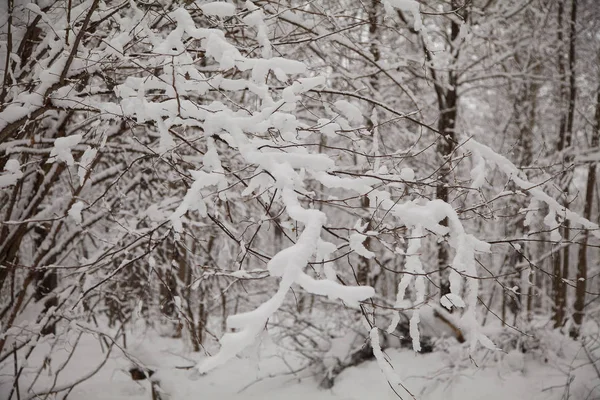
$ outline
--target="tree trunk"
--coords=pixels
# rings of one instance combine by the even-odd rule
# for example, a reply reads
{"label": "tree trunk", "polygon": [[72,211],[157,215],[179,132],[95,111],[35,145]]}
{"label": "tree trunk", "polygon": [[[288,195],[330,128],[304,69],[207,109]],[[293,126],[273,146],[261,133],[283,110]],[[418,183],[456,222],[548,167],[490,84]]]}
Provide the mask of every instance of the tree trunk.
{"label": "tree trunk", "polygon": [[[435,87],[440,115],[437,128],[440,136],[436,149],[442,160],[442,165],[439,171],[439,181],[436,188],[436,198],[448,203],[449,199],[449,186],[451,182],[450,174],[451,170],[451,156],[456,148],[455,130],[458,113],[457,105],[458,101],[457,86],[457,65],[459,54],[457,39],[460,32],[460,26],[454,19],[450,19],[450,49],[455,65],[450,67],[447,72],[447,85],[438,79],[438,72],[431,66],[430,71],[435,82]],[[438,267],[443,272],[450,263],[450,254],[446,243],[440,241],[437,253]],[[440,297],[450,293],[450,288],[447,273],[440,273]],[[462,7],[461,16],[465,21],[467,18],[466,7]],[[450,5],[454,9],[461,8],[457,1],[453,0]],[[429,62],[431,62],[431,54],[426,48],[426,55]],[[448,222],[445,218],[440,224],[446,227]]]}
{"label": "tree trunk", "polygon": [[[577,0],[572,0],[569,24],[569,46],[567,72],[565,68],[562,52],[559,52],[558,68],[561,79],[561,105],[568,96],[568,104],[566,112],[561,113],[559,140],[557,150],[561,152],[570,147],[572,142],[572,135],[576,94],[575,77],[575,28],[577,13]],[[563,326],[565,322],[565,310],[567,294],[567,286],[563,280],[569,278],[570,250],[568,246],[562,250],[562,271],[561,266],[560,254],[557,254],[554,260],[554,287],[555,303],[554,324],[555,328]],[[564,11],[562,0],[558,7],[558,37],[559,47],[563,42],[563,29],[562,15]],[[563,180],[564,206],[568,205],[570,179],[567,173],[562,175]],[[563,225],[563,241],[569,241],[569,224],[566,220]],[[564,164],[568,165],[571,160],[571,156],[564,156]]]}
{"label": "tree trunk", "polygon": [[[376,0],[372,0],[368,11],[369,29],[370,47],[369,49],[374,61],[377,62],[380,60],[380,52],[377,43],[379,39],[378,26],[379,20],[378,16],[379,6],[379,2]],[[371,285],[370,278],[371,264],[369,259],[359,256],[359,261],[357,271],[357,282],[361,285]],[[370,79],[370,83],[372,88],[376,93],[379,88],[379,83],[377,75],[373,75]],[[369,213],[370,201],[368,197],[364,196],[362,200],[362,205],[365,209],[367,213]],[[368,121],[374,140],[375,130],[376,129],[370,115]],[[370,249],[372,241],[370,237],[367,237],[364,242],[365,248]],[[366,230],[368,231],[371,226],[371,220],[369,219]],[[377,98],[376,94],[374,97]]]}
{"label": "tree trunk", "polygon": [[[583,320],[586,294],[587,280],[587,247],[589,236],[589,230],[584,230],[578,256],[578,263],[576,287],[576,296],[574,304],[574,314],[573,316],[574,326],[570,333],[573,338],[579,337],[579,331]],[[584,218],[591,219],[594,196],[594,191],[596,187],[596,165],[593,161],[588,168],[584,210],[583,213]],[[600,144],[600,82],[597,91],[597,92],[595,119],[595,124],[592,135],[591,144],[592,149]]]}

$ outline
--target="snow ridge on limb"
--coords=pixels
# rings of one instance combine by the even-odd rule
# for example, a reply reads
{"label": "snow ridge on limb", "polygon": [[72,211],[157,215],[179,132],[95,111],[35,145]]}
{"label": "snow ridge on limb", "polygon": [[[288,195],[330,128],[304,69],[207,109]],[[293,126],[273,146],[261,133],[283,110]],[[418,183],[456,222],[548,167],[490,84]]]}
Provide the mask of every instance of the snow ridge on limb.
{"label": "snow ridge on limb", "polygon": [[[389,192],[374,189],[370,186],[371,182],[363,179],[341,178],[324,173],[315,175],[315,179],[330,188],[341,188],[354,191],[363,194],[367,193],[371,205],[396,217],[402,224],[418,233],[422,228],[441,236],[448,236],[448,242],[455,251],[455,256],[452,262],[450,277],[450,287],[451,293],[441,299],[441,304],[448,308],[453,306],[465,309],[460,321],[460,327],[468,336],[472,350],[479,341],[486,347],[494,348],[492,342],[484,335],[480,331],[476,316],[477,296],[479,285],[475,263],[475,254],[490,252],[490,245],[465,232],[464,228],[455,210],[450,204],[438,199],[424,202],[412,201],[401,203],[392,200]],[[414,349],[420,348],[415,343],[415,336],[418,340],[418,323],[419,319],[418,314],[411,322],[411,333]],[[404,299],[404,292],[413,278],[405,277],[399,284],[397,299]],[[407,266],[407,270],[419,269],[415,259],[410,259]],[[461,295],[463,290],[463,273],[466,277],[466,295],[464,299]],[[415,289],[420,300],[420,284],[417,280]],[[411,240],[411,249],[416,251],[418,242]],[[439,223],[447,217],[448,227],[443,226]],[[393,323],[396,317],[388,329],[393,331],[397,327]]]}
{"label": "snow ridge on limb", "polygon": [[311,293],[340,299],[351,305],[356,305],[360,302],[374,295],[374,289],[370,287],[346,287],[329,280],[314,280],[302,271],[318,248],[321,229],[326,220],[325,214],[320,211],[301,207],[292,188],[283,188],[282,199],[291,218],[304,224],[305,228],[295,244],[277,253],[269,262],[267,267],[271,275],[281,277],[279,288],[275,295],[257,308],[252,311],[231,316],[227,319],[227,326],[239,331],[227,333],[221,339],[221,349],[215,356],[209,357],[201,362],[196,367],[200,373],[205,373],[227,362],[253,343],[267,323],[269,318],[277,311],[282,304],[288,291],[295,282]]}
{"label": "snow ridge on limb", "polygon": [[415,0],[384,0],[383,2],[386,12],[389,16],[393,17],[394,13],[393,10],[398,9],[402,11],[411,13],[414,20],[413,24],[413,28],[415,31],[419,31],[423,29],[423,23],[421,14],[419,8],[420,8],[419,3]]}
{"label": "snow ridge on limb", "polygon": [[[529,192],[533,198],[548,205],[550,210],[548,220],[554,220],[554,215],[559,215],[572,222],[580,225],[589,230],[595,237],[600,238],[600,226],[594,223],[565,207],[561,205],[554,199],[547,194],[536,184],[530,182],[526,179],[522,177],[520,170],[510,161],[505,157],[497,153],[489,147],[478,142],[472,138],[467,138],[464,142],[463,147],[471,152],[476,158],[481,157],[490,164],[494,165],[510,178],[513,182],[523,190]],[[482,174],[479,170],[476,174]]]}
{"label": "snow ridge on limb", "polygon": [[373,327],[369,333],[369,337],[374,356],[379,367],[389,384],[391,389],[401,398],[396,391],[397,386],[402,387],[414,400],[415,397],[403,384],[399,376],[395,371],[391,363],[385,356],[382,350],[377,326]]}
{"label": "snow ridge on limb", "polygon": [[[417,225],[412,231],[412,236],[408,241],[408,247],[406,257],[405,270],[411,273],[404,274],[398,286],[397,296],[395,306],[397,309],[401,308],[405,297],[406,290],[413,279],[413,274],[420,274],[415,277],[415,285],[416,295],[415,304],[422,304],[425,300],[425,282],[424,271],[421,263],[419,254],[421,243],[421,237],[423,234],[421,226]],[[413,349],[417,352],[421,351],[420,338],[420,333],[418,329],[418,325],[420,321],[419,308],[414,308],[410,321],[410,333],[413,343]],[[400,312],[396,311],[393,316],[392,321],[387,330],[388,333],[393,333],[400,321]]]}

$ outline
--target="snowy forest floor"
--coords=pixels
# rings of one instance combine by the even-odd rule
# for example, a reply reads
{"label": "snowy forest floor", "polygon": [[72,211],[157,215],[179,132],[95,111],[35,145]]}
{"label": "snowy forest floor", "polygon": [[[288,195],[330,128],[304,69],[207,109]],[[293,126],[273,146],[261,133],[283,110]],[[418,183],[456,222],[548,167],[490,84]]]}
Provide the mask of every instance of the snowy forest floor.
{"label": "snowy forest floor", "polygon": [[[343,371],[331,389],[320,389],[314,369],[308,368],[296,373],[289,373],[300,365],[300,360],[292,353],[277,346],[265,335],[261,343],[226,365],[204,376],[194,376],[194,370],[189,368],[204,357],[203,353],[192,353],[185,347],[182,340],[162,337],[149,329],[142,335],[127,334],[127,355],[118,347],[114,347],[107,359],[107,340],[101,345],[97,335],[85,332],[78,341],[75,332],[66,339],[55,343],[50,362],[37,378],[34,387],[37,394],[53,385],[54,375],[68,357],[77,342],[76,350],[62,371],[55,385],[55,389],[75,381],[96,369],[105,357],[106,361],[95,375],[76,386],[67,398],[73,400],[153,400],[149,380],[133,381],[129,371],[133,360],[156,370],[152,380],[159,382],[163,400],[232,400],[237,399],[334,400],[397,399],[375,361],[368,361]],[[469,400],[474,399],[496,400],[511,399],[600,399],[600,383],[594,366],[581,344],[555,332],[549,332],[555,345],[544,355],[529,353],[478,350],[471,361],[465,347],[457,344],[429,354],[417,354],[407,349],[387,349],[386,353],[403,383],[417,399]],[[40,340],[20,378],[20,399],[36,399],[27,390],[41,366],[53,339],[48,336]],[[5,361],[0,370],[0,399],[8,399],[14,375],[13,364]],[[398,394],[404,399],[411,399],[410,395],[398,388]],[[66,392],[62,392],[56,398],[61,400]]]}

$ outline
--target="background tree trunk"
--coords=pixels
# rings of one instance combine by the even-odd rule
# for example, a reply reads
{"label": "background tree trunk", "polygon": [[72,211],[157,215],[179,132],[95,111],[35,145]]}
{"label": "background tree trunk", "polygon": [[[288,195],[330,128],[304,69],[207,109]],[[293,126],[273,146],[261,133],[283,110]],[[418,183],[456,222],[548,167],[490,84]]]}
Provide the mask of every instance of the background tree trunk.
{"label": "background tree trunk", "polygon": [[[584,230],[579,249],[576,285],[576,295],[574,305],[573,321],[575,326],[571,329],[570,333],[573,338],[577,338],[583,321],[587,284],[587,276],[588,266],[587,255],[589,235],[589,230]],[[596,162],[592,162],[588,168],[584,208],[583,215],[586,219],[591,219],[594,197],[594,192],[596,189]],[[598,147],[600,143],[600,84],[599,82],[597,93],[595,119],[595,125],[593,128],[590,146],[593,148]]]}
{"label": "background tree trunk", "polygon": [[[560,104],[567,100],[567,107],[561,106],[561,114],[559,138],[557,150],[563,152],[571,147],[576,95],[575,74],[575,50],[577,7],[577,0],[572,0],[568,30],[569,34],[568,39],[569,47],[567,68],[565,72],[564,56],[563,52],[559,50],[558,64],[561,86]],[[554,276],[555,309],[554,318],[554,324],[555,328],[563,326],[565,322],[567,287],[564,280],[569,279],[570,255],[569,245],[562,249],[562,260],[559,252],[555,255],[553,272]],[[569,204],[569,189],[572,173],[567,172],[561,175],[561,187],[564,197],[563,203],[566,208]],[[564,5],[561,0],[558,7],[558,42],[561,47],[564,42],[562,29],[563,25],[562,18],[564,11]],[[562,237],[564,242],[569,241],[570,231],[570,225],[567,220],[563,222]],[[568,164],[573,160],[571,156],[563,154],[564,168],[568,168]]]}

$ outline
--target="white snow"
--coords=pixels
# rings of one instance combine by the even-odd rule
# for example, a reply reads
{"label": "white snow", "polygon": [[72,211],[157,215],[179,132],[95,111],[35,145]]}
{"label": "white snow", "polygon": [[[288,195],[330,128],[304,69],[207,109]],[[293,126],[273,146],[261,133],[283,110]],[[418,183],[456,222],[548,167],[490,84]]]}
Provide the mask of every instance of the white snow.
{"label": "white snow", "polygon": [[357,122],[362,122],[363,118],[361,111],[359,108],[345,100],[339,100],[334,103],[334,105],[341,113],[345,117],[350,121]]}
{"label": "white snow", "polygon": [[200,9],[206,14],[223,18],[228,17],[235,15],[235,5],[227,2],[221,1],[213,2],[199,5]]}
{"label": "white snow", "polygon": [[408,12],[412,14],[413,20],[413,27],[416,31],[420,31],[423,27],[423,23],[421,15],[419,8],[420,7],[419,3],[415,0],[384,0],[384,4],[387,14],[391,17],[395,16],[394,15],[392,7],[400,10],[404,12]]}
{"label": "white snow", "polygon": [[370,341],[377,364],[380,369],[383,373],[391,388],[396,391],[403,387],[402,382],[399,376],[394,369],[391,363],[384,355],[381,348],[379,334],[377,327],[373,327],[370,331],[369,335]]}
{"label": "white snow", "polygon": [[262,57],[267,59],[272,57],[271,44],[269,38],[269,29],[264,21],[265,16],[262,10],[249,0],[247,0],[245,4],[250,13],[247,16],[243,18],[243,22],[250,26],[254,27],[257,31],[257,41],[262,47]]}
{"label": "white snow", "polygon": [[97,153],[97,149],[90,147],[88,147],[83,154],[78,164],[79,164],[78,175],[80,179],[80,185],[83,185],[85,177],[91,164],[95,158]]}
{"label": "white snow", "polygon": [[407,181],[414,181],[415,179],[415,173],[413,169],[409,168],[402,168],[402,170],[400,172],[400,176],[402,180]]}
{"label": "white snow", "polygon": [[525,355],[520,351],[516,350],[512,350],[506,354],[504,358],[505,363],[508,368],[512,371],[519,372],[524,372],[526,362]]}
{"label": "white snow", "polygon": [[373,288],[368,286],[345,286],[333,281],[329,279],[323,280],[316,280],[304,273],[300,273],[296,281],[299,285],[308,292],[313,294],[325,296],[332,300],[342,300],[347,306],[355,308],[358,307],[359,303],[374,296],[375,292]]}
{"label": "white snow", "polygon": [[82,222],[82,217],[81,213],[85,204],[84,203],[80,201],[76,201],[70,208],[68,212],[68,216],[72,218],[77,224],[81,224]]}
{"label": "white snow", "polygon": [[[566,382],[571,379],[569,390],[571,398],[598,398],[600,393],[594,368],[578,346],[557,342],[554,354],[559,352],[558,346],[562,347],[563,356],[549,355],[547,361],[513,350],[497,361],[484,350],[473,355],[473,361],[469,360],[464,347],[456,344],[430,354],[417,354],[409,350],[386,349],[384,354],[380,349],[378,330],[370,330],[369,337],[377,358],[346,370],[335,379],[335,385],[329,390],[320,389],[311,369],[290,374],[290,368],[301,367],[303,362],[286,350],[266,341],[257,342],[262,356],[258,359],[246,355],[231,360],[227,367],[199,377],[182,368],[206,359],[203,353],[190,353],[181,339],[162,338],[153,330],[141,325],[135,331],[127,331],[127,356],[116,347],[97,374],[74,388],[68,398],[75,400],[147,400],[152,397],[148,380],[133,381],[128,373],[132,360],[156,371],[154,377],[169,400],[186,400],[201,397],[208,400],[353,400],[398,398],[390,391],[387,379],[404,399],[412,399],[398,384],[403,385],[420,400],[502,400],[511,399],[558,400],[563,398]],[[57,381],[58,387],[73,382],[92,371],[106,355],[106,346],[100,345],[98,332],[112,336],[116,331],[74,321],[66,338],[58,344],[65,347],[47,361],[54,371],[65,361],[78,334],[83,333],[74,355]],[[31,355],[21,378],[21,398],[35,377],[35,366],[42,365],[52,342],[50,336],[42,337]],[[328,356],[331,360],[343,358],[351,347],[355,336],[350,334],[334,339]],[[12,385],[13,363],[9,362],[0,365],[0,393],[5,393]],[[52,386],[53,377],[42,373],[33,387],[37,394]],[[20,327],[31,327],[26,321],[19,321]],[[214,352],[214,344],[207,343],[208,351]]]}
{"label": "white snow", "polygon": [[56,160],[64,161],[67,165],[71,166],[74,165],[74,160],[73,156],[71,152],[73,147],[80,143],[83,137],[79,134],[75,134],[70,136],[58,138],[54,140],[54,145],[51,151],[50,156],[49,162],[53,162]]}
{"label": "white snow", "polygon": [[349,238],[349,242],[350,248],[358,254],[364,257],[369,259],[374,257],[375,254],[364,247],[363,242],[367,239],[366,235],[359,233],[352,233]]}
{"label": "white snow", "polygon": [[5,173],[0,175],[0,189],[6,187],[11,186],[17,183],[17,181],[23,177],[23,173],[21,171],[19,162],[15,159],[11,159],[6,162],[4,169]]}
{"label": "white snow", "polygon": [[198,211],[201,217],[206,217],[207,213],[207,207],[204,199],[203,190],[206,187],[218,185],[223,179],[223,175],[216,173],[207,173],[203,171],[189,171],[194,180],[191,186],[188,190],[181,203],[170,218],[175,232],[179,233],[182,231],[183,227],[181,219],[188,211]]}

